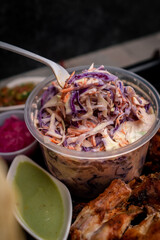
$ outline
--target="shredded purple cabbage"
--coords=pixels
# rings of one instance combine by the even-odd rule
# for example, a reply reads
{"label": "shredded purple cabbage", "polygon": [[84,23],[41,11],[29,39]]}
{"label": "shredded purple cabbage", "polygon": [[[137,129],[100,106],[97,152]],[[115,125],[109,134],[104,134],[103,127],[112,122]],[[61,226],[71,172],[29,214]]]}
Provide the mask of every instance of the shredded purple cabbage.
{"label": "shredded purple cabbage", "polygon": [[45,114],[47,117],[48,115],[47,116],[44,108],[43,110],[43,107],[45,104],[46,103],[54,96],[59,92],[58,88],[52,85],[51,85],[47,88],[48,89],[44,91],[41,97],[41,101],[40,104],[41,102],[39,113],[38,111],[38,115],[37,117],[41,128],[43,125],[42,119],[45,118]]}
{"label": "shredded purple cabbage", "polygon": [[69,81],[68,83],[71,84],[75,81],[83,78],[96,78],[107,82],[111,81],[115,81],[117,78],[118,77],[112,74],[99,72],[85,72],[83,73],[74,75]]}
{"label": "shredded purple cabbage", "polygon": [[44,91],[43,95],[42,93],[41,102],[41,106],[42,106],[51,99],[51,97],[55,96],[58,92],[58,88],[56,88],[56,87],[52,85],[48,87],[46,91]]}
{"label": "shredded purple cabbage", "polygon": [[144,107],[146,111],[148,113],[151,106],[151,104],[149,102],[147,105],[146,103]]}

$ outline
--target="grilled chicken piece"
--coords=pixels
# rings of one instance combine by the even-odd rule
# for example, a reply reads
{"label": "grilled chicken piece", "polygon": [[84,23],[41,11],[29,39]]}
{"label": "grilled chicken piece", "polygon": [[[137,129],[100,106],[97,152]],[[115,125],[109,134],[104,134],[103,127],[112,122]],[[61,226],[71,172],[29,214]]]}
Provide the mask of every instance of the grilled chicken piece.
{"label": "grilled chicken piece", "polygon": [[160,238],[160,215],[159,213],[155,213],[155,214],[150,215],[145,219],[138,225],[132,227],[132,226],[127,230],[121,239],[122,240],[159,240]]}
{"label": "grilled chicken piece", "polygon": [[109,187],[101,194],[94,200],[93,200],[86,205],[78,215],[76,221],[72,224],[70,232],[71,239],[91,239],[92,236],[94,232],[98,230],[101,225],[109,219],[116,214],[116,209],[115,209],[118,204],[125,202],[129,198],[131,193],[131,189],[121,180],[119,179],[115,179],[117,180],[113,180]]}
{"label": "grilled chicken piece", "polygon": [[158,212],[154,217],[152,223],[149,228],[146,234],[146,236],[142,239],[145,240],[159,240],[160,238],[160,215]]}
{"label": "grilled chicken piece", "polygon": [[120,239],[125,231],[128,227],[135,216],[142,212],[142,209],[138,208],[140,207],[130,206],[129,210],[125,212],[120,212],[122,211],[117,209],[117,210],[116,214],[107,221],[108,222],[103,223],[97,231],[92,234],[91,240],[105,240]]}
{"label": "grilled chicken piece", "polygon": [[132,204],[138,205],[140,206],[144,205],[148,205],[154,208],[159,211],[160,209],[160,173],[154,173],[156,174],[151,174],[147,176],[142,176],[133,180],[129,183],[129,185],[132,190],[131,196],[129,200]]}
{"label": "grilled chicken piece", "polygon": [[78,215],[74,223],[72,224],[70,232],[70,239],[73,240],[119,240],[117,239],[126,240],[156,240],[160,239],[160,173],[157,173],[146,176],[142,176],[133,180],[127,185],[122,180],[118,179],[114,180],[106,190],[101,194],[96,199],[89,202],[82,210]]}

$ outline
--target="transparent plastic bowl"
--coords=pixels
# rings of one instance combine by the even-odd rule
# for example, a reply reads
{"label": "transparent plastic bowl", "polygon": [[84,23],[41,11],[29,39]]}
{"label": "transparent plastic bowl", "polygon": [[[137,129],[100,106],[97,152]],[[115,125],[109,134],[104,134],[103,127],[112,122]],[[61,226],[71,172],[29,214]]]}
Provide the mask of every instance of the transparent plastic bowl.
{"label": "transparent plastic bowl", "polygon": [[[13,152],[0,152],[0,157],[1,157],[7,161],[9,163],[18,155],[23,154],[29,156],[31,156],[34,152],[35,151],[38,144],[38,143],[35,139],[33,142],[24,148]],[[11,110],[13,111],[9,111],[1,113],[0,114],[0,126],[2,126],[4,122],[7,118],[9,118],[13,115],[18,117],[19,119],[24,120],[24,110]]]}
{"label": "transparent plastic bowl", "polygon": [[[142,137],[140,139],[129,145],[115,150],[110,151],[93,153],[94,152],[83,152],[67,149],[65,147],[59,146],[53,143],[45,143],[43,137],[35,127],[34,122],[36,112],[39,107],[39,100],[44,90],[44,87],[48,86],[55,78],[51,76],[37,85],[28,98],[25,107],[25,118],[26,124],[31,133],[37,140],[40,144],[42,148],[47,167],[52,174],[67,185],[73,195],[82,198],[92,198],[96,196],[105,189],[105,188],[114,178],[120,178],[127,182],[140,175],[144,164],[150,140],[155,134],[159,128],[160,122],[160,100],[159,95],[155,88],[147,81],[139,76],[133,73],[120,68],[105,66],[108,71],[116,75],[128,85],[132,86],[136,91],[139,94],[150,101],[155,113],[156,119],[149,131]],[[74,71],[78,73],[89,67],[87,66],[82,66],[77,68],[67,69],[70,73]]]}

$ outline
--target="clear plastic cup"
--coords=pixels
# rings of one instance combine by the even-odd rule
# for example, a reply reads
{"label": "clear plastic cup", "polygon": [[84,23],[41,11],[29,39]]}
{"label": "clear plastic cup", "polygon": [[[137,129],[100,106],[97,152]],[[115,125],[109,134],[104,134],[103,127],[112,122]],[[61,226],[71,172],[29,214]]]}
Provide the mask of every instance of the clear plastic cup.
{"label": "clear plastic cup", "polygon": [[[39,101],[45,87],[49,85],[55,78],[51,76],[39,84],[31,93],[27,100],[25,108],[25,118],[26,124],[31,133],[37,140],[40,144],[42,149],[47,167],[52,174],[64,183],[65,183],[70,190],[72,195],[77,197],[90,199],[95,197],[104,190],[113,179],[118,178],[122,179],[127,182],[140,175],[144,164],[150,140],[158,130],[160,125],[160,98],[158,93],[154,87],[151,84],[141,77],[131,72],[116,67],[104,66],[108,71],[118,76],[124,83],[133,87],[138,94],[149,100],[154,110],[156,118],[152,126],[146,134],[133,143],[115,150],[102,152],[82,152],[71,150],[53,143],[45,143],[44,139],[35,126],[34,122],[36,113],[39,108]],[[71,73],[74,71],[78,73],[85,69],[88,69],[88,66],[83,66],[67,70]]]}

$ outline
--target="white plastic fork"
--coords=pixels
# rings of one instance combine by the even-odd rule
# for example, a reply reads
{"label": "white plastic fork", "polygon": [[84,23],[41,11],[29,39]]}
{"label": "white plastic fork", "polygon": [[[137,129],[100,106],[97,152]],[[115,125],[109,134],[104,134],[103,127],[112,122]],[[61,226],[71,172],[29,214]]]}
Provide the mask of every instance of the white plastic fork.
{"label": "white plastic fork", "polygon": [[31,52],[10,44],[0,41],[0,48],[16,53],[32,59],[42,63],[46,65],[51,68],[60,86],[63,88],[64,85],[66,80],[70,76],[66,69],[63,68],[63,67],[56,63],[48,59]]}

